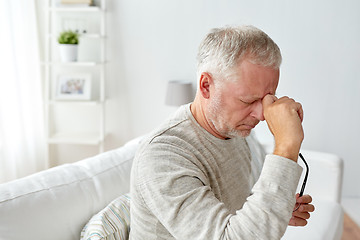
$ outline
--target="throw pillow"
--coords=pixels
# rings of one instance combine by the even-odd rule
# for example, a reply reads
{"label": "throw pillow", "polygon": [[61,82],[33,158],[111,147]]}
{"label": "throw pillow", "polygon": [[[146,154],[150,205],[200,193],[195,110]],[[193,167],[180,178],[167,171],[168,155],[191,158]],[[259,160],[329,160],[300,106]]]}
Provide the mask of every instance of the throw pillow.
{"label": "throw pillow", "polygon": [[98,213],[92,217],[82,230],[80,240],[124,240],[129,238],[130,226],[130,198],[129,194],[125,194],[112,201],[111,203]]}

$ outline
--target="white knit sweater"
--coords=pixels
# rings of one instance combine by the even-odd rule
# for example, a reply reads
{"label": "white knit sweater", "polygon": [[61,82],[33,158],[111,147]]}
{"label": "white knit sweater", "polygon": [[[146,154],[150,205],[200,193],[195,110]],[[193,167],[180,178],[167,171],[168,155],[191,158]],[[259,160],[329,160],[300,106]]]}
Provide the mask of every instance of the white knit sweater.
{"label": "white knit sweater", "polygon": [[227,140],[222,140],[210,134],[197,123],[190,111],[190,105],[184,105],[143,143],[134,160],[131,176],[131,223],[130,240],[157,239],[280,239],[283,235],[290,219],[295,202],[295,191],[301,174],[302,168],[295,162],[285,158],[274,155],[267,155],[258,181],[252,186],[252,177],[256,171],[252,170],[252,157],[247,139],[239,137]]}

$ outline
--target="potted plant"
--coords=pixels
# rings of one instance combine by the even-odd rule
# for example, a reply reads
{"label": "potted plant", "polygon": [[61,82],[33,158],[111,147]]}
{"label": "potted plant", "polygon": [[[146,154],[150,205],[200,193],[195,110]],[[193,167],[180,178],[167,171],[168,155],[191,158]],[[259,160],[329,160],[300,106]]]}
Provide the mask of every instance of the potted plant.
{"label": "potted plant", "polygon": [[63,62],[70,62],[77,61],[78,44],[79,40],[78,41],[79,36],[77,32],[69,30],[61,32],[58,38],[58,42],[60,47],[60,56]]}

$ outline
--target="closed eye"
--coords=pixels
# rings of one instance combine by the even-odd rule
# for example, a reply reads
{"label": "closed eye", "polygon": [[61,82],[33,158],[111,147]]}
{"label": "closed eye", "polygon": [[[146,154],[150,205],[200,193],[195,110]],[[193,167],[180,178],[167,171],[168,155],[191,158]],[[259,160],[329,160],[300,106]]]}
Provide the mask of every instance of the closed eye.
{"label": "closed eye", "polygon": [[250,105],[254,103],[256,101],[248,102],[240,99],[241,102],[247,105]]}

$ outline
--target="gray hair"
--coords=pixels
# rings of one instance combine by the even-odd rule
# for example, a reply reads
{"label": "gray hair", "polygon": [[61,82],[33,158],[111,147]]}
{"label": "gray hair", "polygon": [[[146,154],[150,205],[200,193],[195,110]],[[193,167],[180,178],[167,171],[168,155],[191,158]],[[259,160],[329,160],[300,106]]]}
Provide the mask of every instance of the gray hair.
{"label": "gray hair", "polygon": [[197,72],[199,76],[203,72],[207,72],[216,76],[219,74],[226,74],[231,72],[232,68],[243,60],[247,58],[251,63],[276,69],[280,67],[282,59],[280,49],[272,39],[265,33],[259,29],[253,26],[248,25],[246,26],[228,27],[211,29],[212,30],[201,43],[199,49],[197,57]]}

